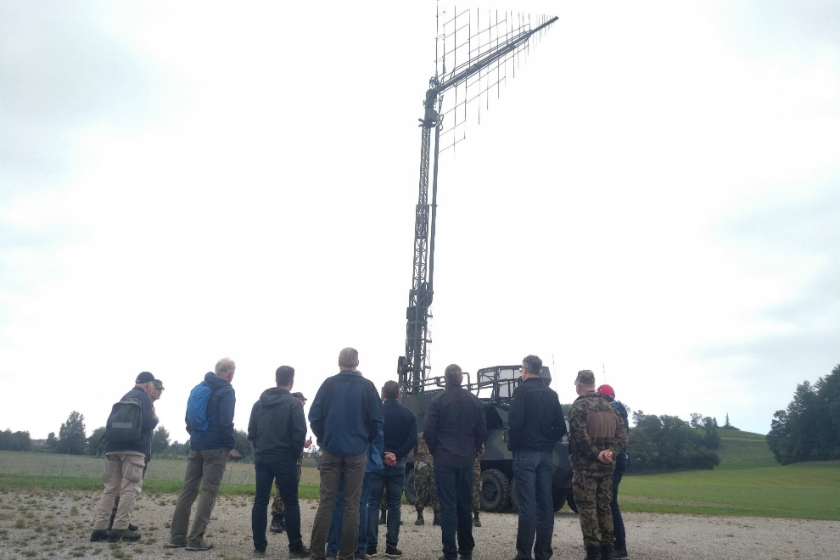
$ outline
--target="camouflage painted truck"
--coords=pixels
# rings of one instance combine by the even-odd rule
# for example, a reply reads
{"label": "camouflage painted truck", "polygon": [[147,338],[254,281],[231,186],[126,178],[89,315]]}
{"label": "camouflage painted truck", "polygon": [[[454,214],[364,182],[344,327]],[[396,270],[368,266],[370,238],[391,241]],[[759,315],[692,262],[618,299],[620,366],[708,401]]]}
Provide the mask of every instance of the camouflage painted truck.
{"label": "camouflage painted truck", "polygon": [[[473,380],[471,374],[465,372],[466,387],[484,403],[488,435],[486,448],[481,464],[482,488],[480,498],[482,510],[493,512],[505,511],[512,506],[516,507],[515,500],[512,453],[507,446],[507,435],[509,430],[508,415],[511,395],[520,382],[520,366],[498,366],[480,369]],[[555,511],[559,511],[566,502],[576,512],[571,485],[572,470],[569,457],[567,435],[555,447],[552,460],[552,494]],[[431,399],[444,390],[444,382],[442,377],[425,378],[419,385],[413,385],[410,391],[403,391],[402,403],[416,414],[420,430]],[[415,504],[413,454],[408,456],[405,495],[410,504]],[[539,376],[546,384],[551,384],[551,376],[548,367],[543,367]]]}

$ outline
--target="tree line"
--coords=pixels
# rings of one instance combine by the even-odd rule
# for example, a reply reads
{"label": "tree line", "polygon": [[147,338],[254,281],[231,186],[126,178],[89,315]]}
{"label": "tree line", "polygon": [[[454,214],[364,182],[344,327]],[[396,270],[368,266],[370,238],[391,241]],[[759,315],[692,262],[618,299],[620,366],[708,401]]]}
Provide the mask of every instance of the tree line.
{"label": "tree line", "polygon": [[829,375],[819,378],[813,385],[806,381],[798,385],[793,395],[793,399],[785,410],[780,410],[775,413],[767,439],[770,448],[778,463],[785,464],[806,461],[840,460],[840,365],[836,365]]}

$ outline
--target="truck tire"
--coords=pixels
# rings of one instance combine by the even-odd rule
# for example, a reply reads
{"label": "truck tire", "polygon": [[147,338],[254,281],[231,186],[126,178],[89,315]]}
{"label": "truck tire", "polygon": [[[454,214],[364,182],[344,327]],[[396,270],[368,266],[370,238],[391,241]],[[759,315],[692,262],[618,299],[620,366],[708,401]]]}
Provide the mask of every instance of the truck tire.
{"label": "truck tire", "polygon": [[502,471],[494,469],[489,469],[481,472],[481,480],[482,484],[480,496],[481,510],[492,512],[500,512],[504,511],[509,507],[511,483]]}

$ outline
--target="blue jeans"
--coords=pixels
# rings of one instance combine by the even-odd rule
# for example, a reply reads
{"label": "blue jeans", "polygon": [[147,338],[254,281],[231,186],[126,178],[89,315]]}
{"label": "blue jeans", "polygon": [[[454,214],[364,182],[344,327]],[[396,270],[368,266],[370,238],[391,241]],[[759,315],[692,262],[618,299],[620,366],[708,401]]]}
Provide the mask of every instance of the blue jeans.
{"label": "blue jeans", "polygon": [[616,460],[616,467],[613,476],[613,493],[610,505],[612,513],[614,534],[615,538],[615,549],[626,549],[626,535],[622,515],[619,508],[617,500],[618,489],[620,482],[629,462],[629,457],[626,451],[622,451],[618,456]]}
{"label": "blue jeans", "polygon": [[406,464],[404,458],[392,466],[386,466],[382,469],[372,473],[372,479],[370,495],[368,503],[368,514],[367,543],[375,547],[378,543],[378,522],[377,515],[384,490],[387,496],[387,523],[386,546],[396,547],[398,543],[401,517],[401,499],[406,477]]}
{"label": "blue jeans", "polygon": [[[330,526],[326,550],[326,557],[337,557],[342,532],[344,505],[344,483],[343,476],[340,482]],[[358,541],[357,548],[354,554],[355,557],[361,557],[366,551],[367,508],[368,498],[371,486],[371,473],[365,473],[361,493],[359,505],[359,520]]]}
{"label": "blue jeans", "polygon": [[514,451],[513,456],[513,468],[516,485],[516,496],[519,508],[515,560],[532,560],[532,548],[534,560],[548,560],[553,555],[552,546],[552,538],[554,522],[554,513],[552,497],[552,475],[551,466],[552,452]]}
{"label": "blue jeans", "polygon": [[440,516],[442,540],[444,557],[448,560],[455,560],[458,554],[471,554],[475,545],[472,533],[473,523],[472,500],[473,466],[465,467],[448,467],[436,462],[433,467],[440,506]]}
{"label": "blue jeans", "polygon": [[303,546],[300,528],[300,510],[298,500],[298,487],[297,456],[291,456],[287,459],[271,463],[256,462],[255,467],[256,493],[252,513],[252,530],[255,549],[264,550],[267,546],[266,534],[267,522],[267,511],[270,498],[271,488],[276,478],[278,488],[285,507],[285,522],[289,543],[289,552],[300,550]]}

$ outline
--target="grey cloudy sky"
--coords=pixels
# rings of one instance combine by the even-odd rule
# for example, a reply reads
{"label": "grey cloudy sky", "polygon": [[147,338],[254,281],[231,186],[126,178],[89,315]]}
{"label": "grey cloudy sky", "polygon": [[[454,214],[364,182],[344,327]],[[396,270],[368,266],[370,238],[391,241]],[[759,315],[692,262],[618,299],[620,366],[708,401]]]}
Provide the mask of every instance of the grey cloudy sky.
{"label": "grey cloudy sky", "polygon": [[[223,355],[237,360],[237,427],[245,429],[250,408],[281,363],[297,367],[297,387],[311,396],[336,367],[338,350],[351,344],[361,351],[361,370],[379,386],[393,377],[403,348],[419,158],[421,101],[434,67],[435,2],[324,4],[185,2],[6,2],[0,3],[0,368],[5,397],[0,426],[45,438],[75,409],[85,415],[89,430],[104,424],[109,409],[142,369],[154,372],[168,387],[157,410],[174,439],[185,439],[181,425],[187,393]],[[560,16],[460,146],[441,160],[432,362],[435,373],[454,361],[469,371],[538,354],[552,367],[562,402],[572,401],[574,372],[592,368],[633,410],[683,416],[698,411],[755,432],[767,432],[774,411],[787,406],[797,383],[827,375],[840,360],[840,219],[840,6],[835,2],[575,3],[519,1],[508,6],[478,2],[480,7]]]}

